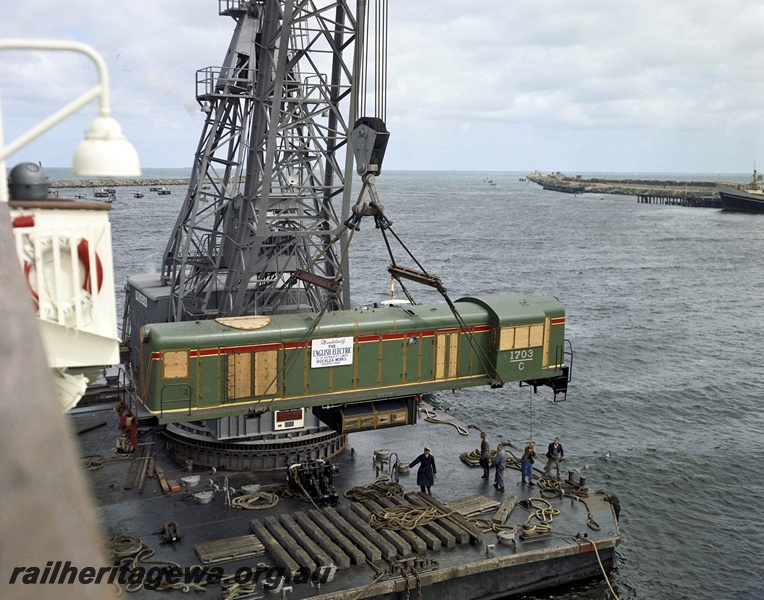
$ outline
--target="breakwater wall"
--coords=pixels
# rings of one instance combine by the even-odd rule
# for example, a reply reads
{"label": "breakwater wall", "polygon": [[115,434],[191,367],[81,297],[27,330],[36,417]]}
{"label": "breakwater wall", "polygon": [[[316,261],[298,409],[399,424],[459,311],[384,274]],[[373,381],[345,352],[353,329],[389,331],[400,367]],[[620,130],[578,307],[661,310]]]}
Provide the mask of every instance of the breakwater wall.
{"label": "breakwater wall", "polygon": [[615,180],[594,178],[585,180],[579,176],[568,176],[558,172],[546,174],[537,171],[527,176],[528,180],[540,185],[547,190],[576,194],[581,193],[610,194],[630,196],[636,196],[639,202],[709,207],[721,207],[719,196],[715,182],[697,181],[650,180],[629,179]]}
{"label": "breakwater wall", "polygon": [[76,188],[99,188],[122,187],[126,186],[131,187],[156,186],[188,185],[190,180],[187,178],[170,178],[166,179],[94,179],[72,180],[59,180],[50,182],[48,187],[57,189]]}

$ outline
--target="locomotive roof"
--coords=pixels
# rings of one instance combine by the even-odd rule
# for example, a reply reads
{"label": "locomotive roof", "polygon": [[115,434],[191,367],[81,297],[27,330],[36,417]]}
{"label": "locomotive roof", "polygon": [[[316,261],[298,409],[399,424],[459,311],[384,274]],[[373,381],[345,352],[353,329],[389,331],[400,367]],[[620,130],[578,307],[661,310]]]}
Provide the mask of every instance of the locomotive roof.
{"label": "locomotive roof", "polygon": [[[189,337],[205,339],[205,344],[232,344],[233,338],[240,337],[265,342],[302,339],[316,317],[316,313],[306,313],[275,315],[264,319],[253,328],[250,317],[241,317],[242,327],[237,327],[237,318],[197,321],[149,324],[144,327],[144,333],[156,341],[160,337],[165,344],[176,340],[187,345]],[[411,331],[454,327],[453,313],[445,303],[434,304],[398,305],[327,312],[322,317],[312,337],[325,337]],[[528,297],[517,295],[497,295],[479,298],[467,297],[457,300],[457,308],[462,319],[468,325],[490,322],[502,325],[511,324],[518,325],[542,322],[546,316],[564,316],[564,308],[555,297]]]}

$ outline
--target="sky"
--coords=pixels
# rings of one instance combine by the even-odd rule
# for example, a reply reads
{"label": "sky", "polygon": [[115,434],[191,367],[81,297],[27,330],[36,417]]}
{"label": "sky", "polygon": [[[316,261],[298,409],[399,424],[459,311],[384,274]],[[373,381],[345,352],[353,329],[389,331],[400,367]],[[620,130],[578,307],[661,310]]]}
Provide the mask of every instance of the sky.
{"label": "sky", "polygon": [[[754,0],[640,0],[389,0],[387,127],[391,134],[384,167],[392,170],[559,171],[571,174],[592,172],[665,173],[747,173],[764,162],[764,3]],[[0,38],[66,39],[88,43],[104,57],[109,70],[112,113],[138,151],[144,168],[190,168],[204,119],[195,98],[195,71],[222,63],[235,23],[230,17],[219,16],[216,0],[73,0],[67,1],[4,2]],[[0,55],[0,107],[5,141],[9,142],[98,82],[95,69],[88,58],[70,53],[1,50]],[[96,100],[6,160],[8,167],[27,160],[53,167],[70,167],[72,152],[98,111]]]}

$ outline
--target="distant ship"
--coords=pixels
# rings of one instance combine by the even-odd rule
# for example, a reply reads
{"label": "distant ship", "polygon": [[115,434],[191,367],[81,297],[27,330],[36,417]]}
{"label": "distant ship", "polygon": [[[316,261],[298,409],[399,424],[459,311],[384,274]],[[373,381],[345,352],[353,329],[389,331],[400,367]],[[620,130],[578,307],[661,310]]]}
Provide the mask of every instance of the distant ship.
{"label": "distant ship", "polygon": [[756,213],[764,213],[764,191],[759,187],[759,183],[762,179],[762,174],[758,174],[754,169],[752,182],[747,185],[737,186],[729,184],[717,184],[717,186],[723,210],[728,211]]}

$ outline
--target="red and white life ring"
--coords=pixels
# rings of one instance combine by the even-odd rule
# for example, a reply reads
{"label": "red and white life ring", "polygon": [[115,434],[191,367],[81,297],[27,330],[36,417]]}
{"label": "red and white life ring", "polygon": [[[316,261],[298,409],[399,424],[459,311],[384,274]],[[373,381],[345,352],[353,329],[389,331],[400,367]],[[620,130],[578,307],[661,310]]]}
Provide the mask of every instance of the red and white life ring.
{"label": "red and white life ring", "polygon": [[[80,304],[83,309],[92,307],[93,285],[95,279],[95,294],[99,293],[103,284],[104,273],[102,262],[97,252],[94,252],[94,267],[95,273],[91,273],[90,248],[88,241],[81,237],[76,247],[76,252],[80,265],[80,274],[84,276],[82,280],[82,289],[84,293],[80,295]],[[35,245],[31,240],[23,246],[26,257],[23,263],[23,269],[30,292],[35,302],[35,306],[40,310],[39,295],[36,285],[37,278],[36,267]],[[41,316],[50,317],[55,317],[58,310],[62,310],[66,314],[74,313],[75,307],[75,298],[69,299],[51,298],[52,305],[41,311]],[[53,237],[46,237],[37,239],[37,247],[41,249],[43,261],[47,260],[44,255],[53,250]],[[71,251],[72,239],[64,236],[57,237],[59,250],[63,253]]]}

